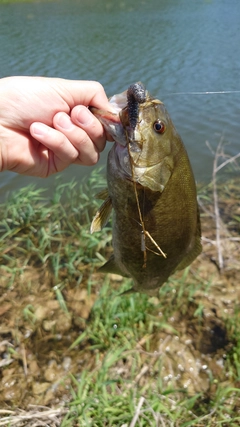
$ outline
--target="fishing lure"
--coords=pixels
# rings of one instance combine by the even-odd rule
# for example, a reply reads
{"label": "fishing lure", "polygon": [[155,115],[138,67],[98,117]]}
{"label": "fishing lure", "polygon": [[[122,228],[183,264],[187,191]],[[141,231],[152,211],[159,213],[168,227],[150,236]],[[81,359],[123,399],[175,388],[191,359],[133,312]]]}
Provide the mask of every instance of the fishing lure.
{"label": "fishing lure", "polygon": [[127,104],[129,121],[130,127],[134,130],[137,124],[138,118],[139,108],[139,104],[146,102],[146,92],[145,88],[141,82],[138,82],[131,85],[130,85],[127,91]]}

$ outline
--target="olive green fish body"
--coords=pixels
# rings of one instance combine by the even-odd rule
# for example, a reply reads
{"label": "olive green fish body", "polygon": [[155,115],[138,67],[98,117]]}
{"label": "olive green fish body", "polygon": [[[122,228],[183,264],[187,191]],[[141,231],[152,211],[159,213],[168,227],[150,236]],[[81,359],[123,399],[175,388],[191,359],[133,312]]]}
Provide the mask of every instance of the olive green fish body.
{"label": "olive green fish body", "polygon": [[[114,272],[133,279],[133,290],[147,293],[152,295],[156,294],[159,288],[176,270],[184,268],[192,262],[201,251],[201,245],[200,238],[201,234],[195,182],[190,163],[184,146],[180,137],[177,133],[164,106],[160,101],[151,99],[146,91],[146,100],[138,106],[138,119],[135,129],[129,129],[128,107],[123,108],[120,113],[121,125],[124,129],[126,137],[126,143],[116,142],[109,153],[107,171],[109,202],[108,207],[113,206],[113,241],[114,255],[100,270],[106,272]],[[96,224],[96,217],[93,221],[93,232]]]}
{"label": "olive green fish body", "polygon": [[185,148],[181,146],[172,176],[162,193],[152,191],[146,188],[138,188],[137,192],[145,228],[167,256],[167,258],[150,251],[158,252],[149,237],[145,237],[145,244],[148,248],[146,265],[144,268],[143,243],[142,229],[139,219],[132,182],[123,178],[114,160],[114,156],[111,153],[108,168],[108,187],[113,209],[113,239],[115,271],[133,278],[134,282],[133,289],[137,291],[152,290],[160,287],[168,278],[182,263],[189,265],[201,250],[200,237],[200,227],[194,180],[189,180],[189,163],[182,162],[186,155]]}

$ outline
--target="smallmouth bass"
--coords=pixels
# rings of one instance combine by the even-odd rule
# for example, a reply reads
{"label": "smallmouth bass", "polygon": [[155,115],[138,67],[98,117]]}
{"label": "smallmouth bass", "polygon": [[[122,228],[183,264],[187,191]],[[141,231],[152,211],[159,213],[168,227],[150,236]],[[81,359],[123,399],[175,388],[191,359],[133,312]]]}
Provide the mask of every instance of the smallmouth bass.
{"label": "smallmouth bass", "polygon": [[112,240],[114,253],[110,260],[99,269],[100,272],[114,273],[133,278],[133,291],[157,295],[159,288],[175,271],[183,269],[189,265],[201,252],[201,231],[195,181],[187,153],[182,141],[175,128],[163,103],[157,99],[153,99],[140,81],[130,86],[128,90],[111,98],[110,102],[116,110],[115,114],[94,108],[90,109],[103,125],[106,130],[113,138],[115,142],[108,155],[107,170],[108,191],[98,197],[106,199],[92,221],[91,232],[101,230],[107,222],[113,207],[113,221]]}

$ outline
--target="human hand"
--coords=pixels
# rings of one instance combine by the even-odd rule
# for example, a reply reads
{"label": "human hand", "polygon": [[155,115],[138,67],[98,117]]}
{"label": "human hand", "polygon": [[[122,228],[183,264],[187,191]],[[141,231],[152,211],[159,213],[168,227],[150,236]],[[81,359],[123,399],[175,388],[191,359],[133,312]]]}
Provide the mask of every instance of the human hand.
{"label": "human hand", "polygon": [[73,163],[81,165],[93,165],[98,161],[100,152],[105,148],[106,136],[101,124],[86,107],[90,105],[103,109],[111,109],[103,88],[99,83],[91,81],[74,81],[57,78],[31,77],[7,77],[0,80],[0,171],[8,170],[22,174],[43,177],[47,177],[54,173],[61,171]]}

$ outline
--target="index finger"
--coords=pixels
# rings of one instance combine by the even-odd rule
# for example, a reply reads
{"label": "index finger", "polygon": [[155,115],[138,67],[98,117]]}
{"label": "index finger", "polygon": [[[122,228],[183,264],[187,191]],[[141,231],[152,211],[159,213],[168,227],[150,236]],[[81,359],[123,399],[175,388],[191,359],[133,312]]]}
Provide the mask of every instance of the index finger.
{"label": "index finger", "polygon": [[99,82],[95,81],[69,80],[62,79],[58,79],[58,89],[61,95],[72,109],[76,105],[92,106],[109,111],[112,111],[112,108],[108,100],[107,96],[103,87]]}

